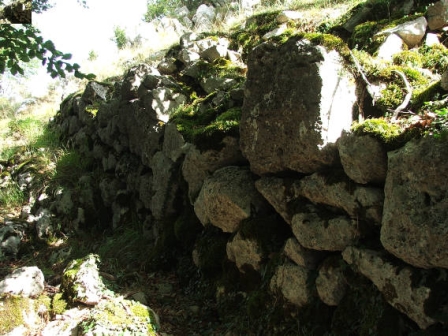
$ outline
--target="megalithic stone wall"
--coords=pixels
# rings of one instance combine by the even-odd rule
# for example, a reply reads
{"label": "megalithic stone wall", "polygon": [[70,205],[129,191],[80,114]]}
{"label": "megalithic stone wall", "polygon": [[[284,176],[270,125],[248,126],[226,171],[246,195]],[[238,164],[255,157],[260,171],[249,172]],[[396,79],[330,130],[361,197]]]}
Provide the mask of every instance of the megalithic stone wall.
{"label": "megalithic stone wall", "polygon": [[[411,319],[422,329],[446,323],[448,295],[448,221],[448,154],[445,143],[435,139],[413,140],[394,151],[388,151],[377,139],[367,136],[360,137],[349,132],[356,98],[355,82],[344,66],[338,52],[296,37],[281,45],[271,42],[262,43],[249,54],[246,86],[232,78],[213,78],[215,98],[202,100],[199,113],[225,100],[227,108],[243,107],[239,135],[223,135],[215,144],[188,142],[171,120],[174,111],[189,99],[180,85],[147,65],[134,66],[115,86],[89,82],[83,95],[73,95],[63,102],[56,122],[60,130],[81,153],[95,161],[105,174],[90,193],[100,195],[110,219],[104,223],[112,228],[126,224],[132,213],[143,223],[148,233],[148,244],[160,242],[167,231],[173,231],[176,220],[190,211],[203,226],[197,230],[183,231],[194,235],[195,246],[188,251],[196,265],[204,272],[222,268],[218,261],[210,265],[211,251],[233,263],[242,275],[256,274],[266,282],[270,295],[280,295],[289,305],[304,308],[317,302],[332,307],[334,316],[343,316],[342,309],[357,309],[357,304],[369,305],[369,297],[357,296],[352,280],[354,276],[369,281],[382,295],[397,319]],[[201,77],[201,66],[214,62],[201,57],[201,51],[220,45],[221,55],[235,57],[236,51],[223,52],[225,43],[211,39],[191,40],[177,54],[178,76],[187,76],[191,87],[211,89],[204,83],[212,79]],[[86,196],[77,200],[77,206],[94,217],[92,199]],[[272,273],[266,273],[267,264],[272,265],[273,255],[282,255]],[[89,216],[75,219],[80,226],[88,226]],[[182,55],[197,55],[187,61]],[[244,88],[244,103],[240,100]]]}

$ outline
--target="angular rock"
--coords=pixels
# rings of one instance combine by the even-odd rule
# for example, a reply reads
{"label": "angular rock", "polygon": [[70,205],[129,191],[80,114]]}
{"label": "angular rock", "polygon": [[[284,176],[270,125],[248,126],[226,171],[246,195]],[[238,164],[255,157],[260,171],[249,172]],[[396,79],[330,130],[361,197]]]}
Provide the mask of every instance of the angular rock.
{"label": "angular rock", "polygon": [[233,87],[237,85],[238,83],[235,79],[229,78],[209,77],[205,77],[201,79],[200,84],[202,88],[208,94],[214,92],[218,90],[226,91]]}
{"label": "angular rock", "polygon": [[245,268],[249,266],[254,270],[259,271],[263,256],[259,244],[255,240],[249,239],[244,239],[242,235],[238,232],[233,238],[232,240],[227,243],[226,248],[227,255],[228,259],[236,264],[241,273],[245,273]]}
{"label": "angular rock", "polygon": [[6,294],[22,296],[27,297],[37,297],[43,292],[44,288],[44,276],[42,272],[38,267],[34,266],[28,267],[22,267],[18,268],[4,278],[0,283],[0,296]]}
{"label": "angular rock", "polygon": [[106,289],[106,288],[99,274],[97,263],[98,263],[98,256],[90,254],[83,259],[74,260],[64,269],[62,279],[61,288],[65,293],[71,302],[77,302],[92,306],[98,304],[102,298]]}
{"label": "angular rock", "polygon": [[313,297],[312,292],[309,285],[311,273],[303,267],[291,264],[285,264],[277,267],[275,273],[270,282],[270,290],[273,292],[280,292],[288,302],[299,307],[303,307],[310,303]]}
{"label": "angular rock", "polygon": [[306,173],[310,173],[337,162],[338,154],[334,143],[344,129],[349,129],[352,122],[352,112],[355,101],[355,85],[352,77],[344,69],[342,59],[335,50],[327,51],[324,47],[314,45],[307,40],[293,37],[281,46],[266,42],[253,49],[248,58],[248,68],[245,95],[240,126],[240,144],[243,153],[250,163],[252,171],[259,175],[291,170]]}
{"label": "angular rock", "polygon": [[404,43],[400,36],[397,36],[399,35],[393,33],[393,34],[388,35],[386,39],[379,48],[378,50],[377,57],[378,59],[388,61],[392,61],[394,55],[403,51],[403,43]]}
{"label": "angular rock", "polygon": [[320,261],[323,259],[324,255],[321,251],[315,251],[307,249],[300,245],[296,238],[292,237],[286,241],[283,251],[283,254],[287,256],[292,261],[298,265],[306,268],[311,270],[316,269]]}
{"label": "angular rock", "polygon": [[152,95],[152,99],[151,108],[155,111],[157,115],[157,119],[167,123],[169,119],[172,112],[176,110],[180,105],[184,104],[187,100],[186,96],[180,93],[176,92],[171,89],[167,87],[159,87],[151,91]]}
{"label": "angular rock", "polygon": [[346,293],[347,287],[347,282],[343,272],[343,268],[340,263],[341,262],[340,257],[335,258],[331,257],[325,260],[321,266],[319,270],[318,276],[316,279],[316,287],[319,298],[326,304],[330,306],[337,306]]}
{"label": "angular rock", "polygon": [[369,221],[380,225],[382,218],[384,195],[383,190],[378,188],[361,186],[353,184],[343,178],[337,182],[337,178],[318,173],[316,173],[293,183],[295,198],[304,197],[316,204],[326,204],[343,210],[353,219],[361,219]]}
{"label": "angular rock", "polygon": [[194,146],[190,146],[183,162],[182,167],[182,174],[185,180],[188,184],[188,195],[191,203],[193,205],[202,187],[204,180],[219,168],[245,163],[245,160],[242,155],[238,145],[238,139],[231,137],[225,137],[222,141],[223,148],[220,150],[209,150],[201,152]]}
{"label": "angular rock", "polygon": [[358,136],[351,134],[344,134],[337,142],[340,157],[343,168],[348,177],[357,183],[363,184],[372,183],[381,184],[385,181],[387,170],[387,152],[378,140],[370,136]]}
{"label": "angular rock", "polygon": [[448,148],[444,141],[428,137],[420,140],[413,140],[407,143],[403,148],[389,153],[388,170],[385,187],[385,196],[383,218],[381,230],[381,242],[388,251],[409,264],[422,268],[442,267],[448,269],[448,250],[446,246],[448,239],[448,195],[447,191],[448,171],[447,156],[448,158]]}
{"label": "angular rock", "polygon": [[281,215],[284,220],[289,224],[291,224],[292,216],[288,208],[288,202],[290,199],[290,186],[287,186],[286,180],[276,177],[263,177],[258,180],[254,183],[257,189],[269,203],[273,206],[277,213]]}
{"label": "angular rock", "polygon": [[357,242],[361,235],[359,230],[357,221],[348,218],[344,216],[335,217],[330,219],[326,218],[321,218],[318,213],[299,213],[293,216],[291,225],[294,235],[302,246],[309,249],[323,251],[342,251],[348,246]]}
{"label": "angular rock", "polygon": [[172,58],[168,58],[170,59],[165,59],[160,62],[157,67],[157,68],[161,74],[166,75],[170,75],[176,72],[177,70],[176,60]]}
{"label": "angular rock", "polygon": [[422,40],[426,32],[427,23],[426,18],[422,16],[414,20],[406,22],[397,26],[378,33],[379,34],[397,34],[409,48],[411,48],[421,43]]}
{"label": "angular rock", "polygon": [[[419,270],[415,270],[410,267],[397,266],[389,261],[389,258],[385,255],[375,251],[353,247],[349,247],[341,254],[346,262],[356,267],[359,272],[371,280],[375,285],[383,294],[384,298],[395,308],[406,315],[418,324],[420,328],[425,329],[438,321],[426,314],[429,305],[436,303],[434,296],[440,295],[437,290],[432,289],[424,280]],[[446,309],[446,307],[440,306],[436,308]],[[423,279],[420,283],[415,279]],[[440,304],[442,300],[437,303]]]}
{"label": "angular rock", "polygon": [[123,80],[121,90],[121,99],[127,101],[134,99],[138,97],[137,93],[140,85],[144,77],[148,74],[160,75],[160,73],[155,69],[145,64],[139,64],[128,71]]}
{"label": "angular rock", "polygon": [[199,195],[194,204],[194,211],[201,222],[204,226],[210,224],[222,229],[225,232],[233,232],[237,231],[241,221],[252,216],[257,212],[260,212],[267,206],[264,200],[255,188],[251,173],[248,169],[242,167],[228,166],[214,172],[214,174],[205,180]]}
{"label": "angular rock", "polygon": [[99,83],[95,81],[90,81],[86,86],[86,87],[81,97],[84,102],[88,104],[92,104],[95,102],[100,101],[107,101],[110,97],[110,87],[106,85]]}
{"label": "angular rock", "polygon": [[428,19],[428,25],[431,30],[435,30],[443,28],[448,22],[448,1],[442,0],[429,5],[426,15]]}
{"label": "angular rock", "polygon": [[205,50],[200,54],[201,58],[208,60],[209,62],[213,62],[218,59],[226,57],[228,50],[226,46],[217,44],[219,45],[217,45],[213,46]]}
{"label": "angular rock", "polygon": [[195,14],[192,19],[195,25],[195,31],[200,32],[210,29],[216,14],[216,12],[213,6],[209,6],[205,4],[201,4],[197,9]]}

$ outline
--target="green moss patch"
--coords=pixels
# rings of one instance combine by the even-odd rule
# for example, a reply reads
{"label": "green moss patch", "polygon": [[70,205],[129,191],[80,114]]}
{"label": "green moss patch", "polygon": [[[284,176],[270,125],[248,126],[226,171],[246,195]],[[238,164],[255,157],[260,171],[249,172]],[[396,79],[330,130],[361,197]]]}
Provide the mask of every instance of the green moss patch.
{"label": "green moss patch", "polygon": [[29,310],[29,299],[13,296],[1,298],[0,313],[0,333],[5,334],[11,331],[24,323],[23,311]]}
{"label": "green moss patch", "polygon": [[85,333],[89,332],[95,335],[156,335],[156,331],[158,327],[157,318],[152,310],[135,301],[125,300],[121,298],[114,299],[100,302],[92,311],[89,318],[82,322],[80,326]]}

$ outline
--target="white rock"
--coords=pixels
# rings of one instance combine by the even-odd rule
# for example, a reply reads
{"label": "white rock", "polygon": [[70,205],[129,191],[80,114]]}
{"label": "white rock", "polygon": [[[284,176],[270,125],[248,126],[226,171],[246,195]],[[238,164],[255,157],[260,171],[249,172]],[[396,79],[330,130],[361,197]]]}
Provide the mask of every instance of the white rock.
{"label": "white rock", "polygon": [[43,292],[44,288],[44,276],[42,272],[38,267],[34,266],[28,267],[22,267],[17,269],[11,274],[5,277],[5,279],[0,282],[0,295],[5,294],[20,295],[28,297],[33,297],[37,296]]}
{"label": "white rock", "polygon": [[377,56],[377,58],[386,61],[392,61],[393,57],[393,55],[402,51],[403,49],[403,40],[398,35],[394,34],[390,34],[379,48]]}

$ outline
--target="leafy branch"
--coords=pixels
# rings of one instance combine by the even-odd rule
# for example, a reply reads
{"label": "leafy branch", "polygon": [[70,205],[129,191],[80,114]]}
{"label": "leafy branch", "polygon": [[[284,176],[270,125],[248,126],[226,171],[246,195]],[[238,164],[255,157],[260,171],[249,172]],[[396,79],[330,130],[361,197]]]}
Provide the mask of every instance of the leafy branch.
{"label": "leafy branch", "polygon": [[10,25],[0,25],[0,73],[3,74],[6,70],[10,71],[13,76],[17,74],[24,75],[24,69],[20,66],[20,61],[27,62],[35,58],[41,60],[43,66],[46,66],[48,72],[52,78],[59,77],[65,78],[67,73],[74,73],[75,77],[81,79],[85,78],[91,80],[95,78],[95,74],[85,74],[79,71],[80,67],[77,63],[72,64],[67,61],[71,59],[72,55],[63,53],[55,48],[54,43],[50,40],[45,41],[39,34],[39,31],[31,25],[23,25],[23,27]]}

